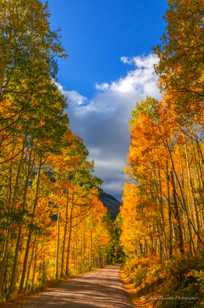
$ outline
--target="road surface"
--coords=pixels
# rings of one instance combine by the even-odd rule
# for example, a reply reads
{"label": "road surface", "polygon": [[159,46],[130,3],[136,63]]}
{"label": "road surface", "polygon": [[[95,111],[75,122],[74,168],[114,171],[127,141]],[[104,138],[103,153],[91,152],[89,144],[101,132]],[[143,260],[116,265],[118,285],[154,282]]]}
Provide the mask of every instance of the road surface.
{"label": "road surface", "polygon": [[49,288],[35,296],[31,296],[23,302],[19,302],[7,304],[2,308],[42,308],[63,308],[67,307],[74,308],[96,308],[100,307],[109,308],[131,308],[135,307],[130,301],[121,281],[119,275],[119,266],[109,266],[109,267],[85,274],[79,277],[62,282],[56,287]]}

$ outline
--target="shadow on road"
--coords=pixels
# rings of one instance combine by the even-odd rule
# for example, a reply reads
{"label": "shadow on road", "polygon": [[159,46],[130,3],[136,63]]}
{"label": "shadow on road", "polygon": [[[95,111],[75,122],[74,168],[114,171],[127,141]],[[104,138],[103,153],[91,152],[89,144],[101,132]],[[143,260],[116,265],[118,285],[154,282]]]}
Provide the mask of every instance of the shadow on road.
{"label": "shadow on road", "polygon": [[118,265],[113,267],[110,267],[86,274],[80,277],[65,281],[61,283],[56,287],[49,288],[45,291],[35,296],[30,297],[24,301],[7,304],[2,308],[34,308],[41,307],[45,308],[49,307],[58,308],[64,307],[83,308],[96,308],[100,307],[109,308],[113,307],[116,308],[133,308],[134,306],[130,302],[127,294],[119,278],[119,269]]}

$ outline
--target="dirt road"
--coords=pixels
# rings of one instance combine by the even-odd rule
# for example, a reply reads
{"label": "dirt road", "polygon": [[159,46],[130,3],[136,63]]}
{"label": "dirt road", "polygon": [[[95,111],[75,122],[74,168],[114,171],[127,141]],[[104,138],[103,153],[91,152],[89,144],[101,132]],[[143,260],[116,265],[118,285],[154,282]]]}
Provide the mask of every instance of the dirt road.
{"label": "dirt road", "polygon": [[62,282],[56,287],[49,288],[45,291],[37,295],[29,297],[29,299],[23,302],[12,303],[5,306],[5,308],[49,308],[63,308],[67,307],[80,308],[78,307],[87,308],[95,308],[99,307],[110,308],[131,308],[136,307],[130,303],[128,296],[120,280],[119,273],[119,266],[111,266],[104,269],[101,269],[64,282]]}

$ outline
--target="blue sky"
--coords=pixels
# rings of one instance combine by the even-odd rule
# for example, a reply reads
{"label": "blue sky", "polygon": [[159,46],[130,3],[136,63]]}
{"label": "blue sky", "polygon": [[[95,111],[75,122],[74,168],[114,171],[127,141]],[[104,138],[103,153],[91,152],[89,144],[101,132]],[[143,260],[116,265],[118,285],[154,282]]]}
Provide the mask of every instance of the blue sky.
{"label": "blue sky", "polygon": [[61,29],[61,38],[62,44],[69,56],[66,60],[59,60],[58,85],[69,99],[69,112],[72,129],[79,135],[84,138],[90,152],[90,157],[96,161],[96,174],[104,179],[104,189],[116,196],[120,195],[124,178],[123,169],[126,159],[129,141],[128,134],[128,121],[129,115],[136,102],[148,95],[159,97],[153,65],[158,61],[153,54],[153,47],[158,44],[165,27],[163,16],[167,7],[166,0],[57,0],[48,0],[52,30]]}

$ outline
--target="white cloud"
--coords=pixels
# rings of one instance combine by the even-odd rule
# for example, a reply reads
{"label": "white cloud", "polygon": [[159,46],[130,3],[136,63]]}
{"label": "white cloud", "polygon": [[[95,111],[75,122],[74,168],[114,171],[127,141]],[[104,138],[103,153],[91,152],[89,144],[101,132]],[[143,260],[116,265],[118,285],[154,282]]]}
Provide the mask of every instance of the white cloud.
{"label": "white cloud", "polygon": [[100,84],[96,83],[96,89],[99,90],[103,91],[108,90],[109,86],[109,84],[107,83],[102,83]]}
{"label": "white cloud", "polygon": [[122,57],[121,60],[124,64],[132,64],[133,66],[127,74],[115,81],[108,83],[96,84],[97,94],[90,100],[75,91],[67,91],[63,90],[64,94],[68,97],[69,103],[69,114],[71,126],[74,131],[84,139],[90,153],[90,158],[95,161],[96,175],[100,177],[104,180],[104,187],[107,191],[116,195],[120,194],[124,178],[123,169],[125,165],[128,149],[129,140],[128,123],[131,111],[138,101],[148,96],[159,98],[160,94],[157,85],[157,78],[154,71],[154,65],[159,61],[155,55],[151,54],[147,56],[129,58],[127,57]]}
{"label": "white cloud", "polygon": [[107,83],[97,84],[97,89],[104,90],[104,91],[109,90],[123,94],[135,94],[136,92],[140,95],[158,96],[158,89],[155,85],[156,76],[154,70],[154,66],[158,61],[158,57],[152,54],[148,56],[128,58],[129,57],[121,57],[121,61],[125,64],[134,64],[135,69],[130,71],[126,76],[119,79],[119,80],[115,81],[110,84]]}
{"label": "white cloud", "polygon": [[72,104],[76,104],[80,106],[86,104],[87,102],[87,98],[83,96],[76,91],[67,91],[66,94],[68,95],[69,99]]}

